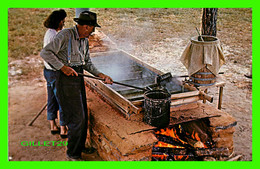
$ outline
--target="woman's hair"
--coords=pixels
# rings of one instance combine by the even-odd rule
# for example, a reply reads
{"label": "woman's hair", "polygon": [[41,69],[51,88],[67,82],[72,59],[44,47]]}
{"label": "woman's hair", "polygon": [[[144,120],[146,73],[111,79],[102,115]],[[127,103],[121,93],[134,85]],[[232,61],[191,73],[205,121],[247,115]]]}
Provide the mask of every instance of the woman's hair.
{"label": "woman's hair", "polygon": [[56,29],[59,27],[59,24],[67,15],[65,11],[66,10],[61,9],[60,10],[56,10],[51,13],[44,22],[44,26],[47,28]]}

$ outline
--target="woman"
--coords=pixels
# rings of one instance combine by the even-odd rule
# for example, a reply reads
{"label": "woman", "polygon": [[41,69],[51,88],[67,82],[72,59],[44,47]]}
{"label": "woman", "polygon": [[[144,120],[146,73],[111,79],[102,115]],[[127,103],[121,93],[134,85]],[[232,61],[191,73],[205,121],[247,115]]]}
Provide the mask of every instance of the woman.
{"label": "woman", "polygon": [[[44,72],[44,76],[47,82],[48,101],[47,102],[47,118],[50,122],[51,132],[53,134],[58,134],[60,133],[61,138],[66,138],[67,136],[67,130],[66,125],[64,120],[64,116],[61,109],[59,105],[59,102],[56,96],[56,89],[55,85],[56,79],[56,70],[50,66],[47,62],[44,61],[44,67],[45,65]],[[45,34],[44,39],[44,47],[50,42],[52,41],[58,32],[58,31],[62,30],[64,25],[66,16],[67,16],[66,12],[62,9],[58,10],[56,10],[51,13],[44,22],[44,27],[48,28]],[[60,121],[60,130],[56,123],[55,119],[57,118],[57,113],[59,109]]]}

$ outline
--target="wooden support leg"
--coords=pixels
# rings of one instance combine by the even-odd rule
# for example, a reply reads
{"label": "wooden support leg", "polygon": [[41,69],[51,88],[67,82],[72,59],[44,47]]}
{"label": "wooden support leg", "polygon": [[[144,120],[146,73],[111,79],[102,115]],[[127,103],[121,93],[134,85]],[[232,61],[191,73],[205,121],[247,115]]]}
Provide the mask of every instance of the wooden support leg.
{"label": "wooden support leg", "polygon": [[221,109],[222,100],[223,92],[223,87],[220,87],[219,92],[219,98],[218,105],[218,109]]}
{"label": "wooden support leg", "polygon": [[[203,103],[206,103],[206,99],[203,99]],[[204,93],[207,94],[207,89],[206,90],[205,88]]]}

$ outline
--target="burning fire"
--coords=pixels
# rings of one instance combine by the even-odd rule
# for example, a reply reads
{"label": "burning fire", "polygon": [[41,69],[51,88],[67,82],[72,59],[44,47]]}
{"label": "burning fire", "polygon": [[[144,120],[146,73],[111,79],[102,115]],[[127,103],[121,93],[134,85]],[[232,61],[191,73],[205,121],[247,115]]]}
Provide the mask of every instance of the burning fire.
{"label": "burning fire", "polygon": [[194,132],[196,131],[193,131],[191,137],[192,135],[192,138],[198,141],[201,141],[198,135],[199,134]]}
{"label": "burning fire", "polygon": [[201,140],[198,134],[198,132],[197,134],[194,130],[191,135],[192,139],[196,140],[197,141],[194,145],[195,148],[208,148]]}
{"label": "burning fire", "polygon": [[[186,161],[189,157],[190,156],[178,155],[174,155],[173,158],[175,161]],[[153,154],[152,157],[162,160],[168,160],[166,159],[170,156],[166,154],[161,155]]]}
{"label": "burning fire", "polygon": [[164,142],[158,141],[157,145],[154,146],[157,147],[162,147],[175,148],[184,148],[186,147],[178,146],[177,146],[170,144]]}
{"label": "burning fire", "polygon": [[[177,161],[184,161],[188,159],[189,157],[190,156],[176,155],[178,156],[174,156],[174,160]],[[185,158],[184,159],[184,157],[185,157]]]}
{"label": "burning fire", "polygon": [[174,129],[176,128],[169,129],[171,128],[165,128],[167,129],[162,129],[159,131],[155,132],[155,134],[159,134],[169,136],[173,138],[175,140],[179,141],[184,144],[188,144],[188,143],[179,138],[179,137],[176,130]]}
{"label": "burning fire", "polygon": [[156,158],[160,158],[162,160],[166,160],[168,156],[167,154],[159,155],[153,154],[152,157]]}
{"label": "burning fire", "polygon": [[[155,132],[156,135],[159,140],[155,146],[154,147],[162,148],[177,149],[184,149],[189,147],[198,148],[209,148],[202,141],[198,134],[195,130],[190,133],[186,133],[183,129],[181,125],[179,125],[174,127],[170,128],[161,129]],[[156,159],[165,160],[169,160],[169,159],[177,161],[181,161],[189,159],[189,155],[173,154],[169,154],[162,152],[162,154],[152,154],[152,156]],[[165,140],[164,136],[168,136]]]}

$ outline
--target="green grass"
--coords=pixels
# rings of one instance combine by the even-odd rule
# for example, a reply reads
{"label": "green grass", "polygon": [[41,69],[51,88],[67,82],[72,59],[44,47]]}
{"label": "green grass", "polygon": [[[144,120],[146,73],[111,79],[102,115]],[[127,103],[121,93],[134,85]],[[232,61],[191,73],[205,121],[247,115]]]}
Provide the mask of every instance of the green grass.
{"label": "green grass", "polygon": [[[43,39],[46,29],[43,25],[45,19],[55,8],[10,8],[8,11],[8,55],[9,61],[16,59],[22,59],[25,57],[32,55],[38,55],[42,48],[43,44]],[[70,16],[74,16],[74,9],[65,9]],[[67,25],[70,26],[72,25],[73,21],[69,21]]]}

